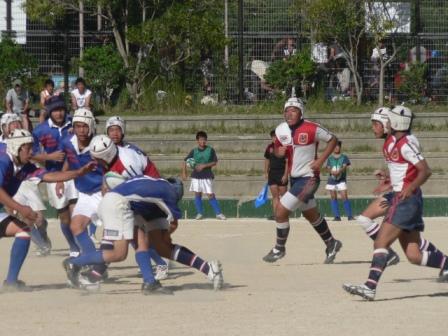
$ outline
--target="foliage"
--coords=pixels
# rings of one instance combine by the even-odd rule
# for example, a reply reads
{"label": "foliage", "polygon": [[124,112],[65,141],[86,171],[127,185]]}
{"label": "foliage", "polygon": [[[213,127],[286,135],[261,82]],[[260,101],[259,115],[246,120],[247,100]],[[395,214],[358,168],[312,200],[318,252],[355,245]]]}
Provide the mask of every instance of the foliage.
{"label": "foliage", "polygon": [[408,100],[415,102],[421,102],[422,97],[425,97],[424,90],[425,92],[427,81],[427,64],[410,63],[409,68],[400,72],[401,82],[400,86],[398,88],[398,92],[405,95]]}
{"label": "foliage", "polygon": [[78,61],[78,65],[84,69],[85,74],[85,78],[89,85],[93,90],[101,99],[104,108],[106,104],[110,103],[110,99],[113,91],[119,88],[124,76],[123,65],[122,60],[116,50],[112,45],[101,46],[88,48],[84,50],[82,59]]}
{"label": "foliage", "polygon": [[276,89],[289,91],[290,87],[300,88],[302,91],[302,96],[306,96],[306,86],[316,72],[316,65],[311,58],[311,55],[309,49],[305,49],[300,52],[283,60],[279,60],[270,65],[265,76],[266,82]]}
{"label": "foliage", "polygon": [[21,46],[20,46],[10,39],[4,38],[0,43],[0,94],[3,98],[9,86],[14,79],[20,79],[24,82],[25,88],[30,82],[30,78],[37,75],[37,62],[34,57],[33,57],[23,50]]}

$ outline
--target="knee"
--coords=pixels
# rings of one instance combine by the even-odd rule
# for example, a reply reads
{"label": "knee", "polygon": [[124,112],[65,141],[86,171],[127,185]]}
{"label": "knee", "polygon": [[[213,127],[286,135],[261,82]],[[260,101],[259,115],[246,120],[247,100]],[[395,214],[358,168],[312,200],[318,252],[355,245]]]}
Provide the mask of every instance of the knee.
{"label": "knee", "polygon": [[276,208],[275,211],[275,217],[277,222],[285,222],[289,220],[289,210],[288,210],[280,203],[279,203]]}

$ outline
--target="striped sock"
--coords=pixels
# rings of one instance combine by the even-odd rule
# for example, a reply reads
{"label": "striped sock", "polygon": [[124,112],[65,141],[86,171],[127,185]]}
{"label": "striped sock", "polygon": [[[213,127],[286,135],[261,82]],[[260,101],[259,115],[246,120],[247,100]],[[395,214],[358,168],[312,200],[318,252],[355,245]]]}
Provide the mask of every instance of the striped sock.
{"label": "striped sock", "polygon": [[421,238],[419,250],[422,251],[437,252],[438,250],[432,243],[427,240],[423,238]]}
{"label": "striped sock", "polygon": [[276,223],[277,226],[276,231],[276,243],[275,248],[276,250],[284,252],[285,250],[285,246],[289,233],[290,229],[290,225],[288,221],[283,223]]}
{"label": "striped sock", "polygon": [[187,248],[183,246],[179,245],[173,245],[172,255],[172,259],[184,265],[192,267],[198,270],[207,275],[209,271],[209,265],[207,261],[205,261],[191,251]]}
{"label": "striped sock", "polygon": [[365,284],[365,285],[371,289],[376,289],[377,285],[384,270],[387,262],[388,250],[383,248],[374,250],[373,257],[369,274],[368,279]]}
{"label": "striped sock", "polygon": [[334,239],[327,223],[324,217],[320,216],[316,222],[312,223],[311,224],[315,230],[319,235],[326,245]]}
{"label": "striped sock", "polygon": [[365,216],[361,215],[357,217],[357,219],[358,223],[362,226],[367,235],[373,240],[375,240],[378,232],[381,226],[371,219]]}
{"label": "striped sock", "polygon": [[432,251],[434,252],[426,251],[422,251],[422,255],[421,266],[425,266],[429,267],[434,268],[444,269],[447,258],[442,252],[438,251]]}

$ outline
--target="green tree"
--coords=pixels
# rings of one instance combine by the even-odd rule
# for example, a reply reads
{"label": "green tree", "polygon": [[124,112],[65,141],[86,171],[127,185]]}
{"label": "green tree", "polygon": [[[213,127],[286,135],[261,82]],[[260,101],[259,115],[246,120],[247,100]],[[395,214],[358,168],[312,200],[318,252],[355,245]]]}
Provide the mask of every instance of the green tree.
{"label": "green tree", "polygon": [[114,47],[110,45],[87,48],[84,52],[82,58],[78,61],[80,66],[84,68],[85,78],[95,93],[100,96],[103,108],[110,102],[110,98],[114,90],[118,89],[123,78],[123,63],[121,58]]}
{"label": "green tree", "polygon": [[292,87],[296,88],[300,87],[303,96],[306,97],[307,91],[308,83],[315,74],[316,72],[316,65],[311,58],[310,51],[306,49],[284,60],[278,60],[271,64],[267,71],[265,78],[266,82],[273,87],[280,90],[285,90],[289,91]]}
{"label": "green tree", "polygon": [[365,33],[366,25],[364,16],[365,12],[363,0],[296,0],[295,4],[299,11],[305,30],[309,32],[309,37],[312,42],[336,42],[343,51],[349,68],[352,74],[354,82],[357,98],[357,105],[361,104],[363,91],[363,84],[361,75],[359,71],[359,47]]}
{"label": "green tree", "polygon": [[24,51],[20,45],[16,44],[12,39],[4,38],[0,43],[0,93],[1,97],[5,97],[5,94],[11,82],[15,79],[21,79],[27,86],[30,82],[30,79],[37,74],[38,68],[36,59],[31,55]]}
{"label": "green tree", "polygon": [[[117,0],[84,0],[85,15],[101,15],[113,33],[116,48],[122,60],[126,78],[126,86],[134,106],[137,106],[143,93],[143,88],[147,79],[151,77],[153,84],[160,74],[170,72],[177,66],[184,66],[188,62],[197,61],[199,51],[209,48],[214,48],[224,43],[223,30],[217,20],[219,9],[223,5],[221,0],[186,1],[178,0],[161,1],[157,0],[129,0],[125,1]],[[51,23],[62,12],[79,12],[79,0],[27,0],[25,6],[28,15],[33,19]],[[219,27],[221,34],[217,34]]]}

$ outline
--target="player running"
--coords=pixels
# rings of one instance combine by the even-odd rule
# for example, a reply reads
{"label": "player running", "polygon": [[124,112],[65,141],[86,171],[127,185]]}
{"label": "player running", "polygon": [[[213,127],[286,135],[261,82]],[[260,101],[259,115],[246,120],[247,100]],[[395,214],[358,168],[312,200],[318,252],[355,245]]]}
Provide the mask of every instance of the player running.
{"label": "player running", "polygon": [[378,283],[383,272],[386,267],[390,247],[393,242],[398,239],[409,261],[413,264],[441,269],[440,280],[448,279],[448,266],[447,257],[440,251],[420,251],[421,240],[420,234],[424,229],[424,223],[422,218],[423,210],[423,200],[421,187],[431,175],[431,171],[419,148],[410,138],[413,115],[409,108],[398,106],[387,112],[389,119],[391,134],[387,137],[383,147],[383,153],[390,172],[390,181],[393,191],[387,199],[389,206],[386,216],[374,242],[374,252],[370,270],[367,281],[361,285],[344,284],[343,289],[351,294],[360,296],[367,300],[374,300]]}
{"label": "player running", "polygon": [[[276,129],[277,140],[275,146],[280,156],[286,153],[290,172],[291,187],[281,199],[276,209],[275,217],[277,228],[277,235],[275,247],[262,259],[267,262],[274,262],[285,256],[286,251],[285,247],[290,228],[289,217],[291,212],[299,209],[303,215],[310,223],[326,245],[326,258],[324,263],[332,263],[343,244],[334,238],[325,219],[318,211],[314,195],[320,183],[320,169],[334,149],[337,143],[337,138],[331,133],[317,124],[304,119],[304,104],[300,99],[291,98],[284,104],[284,114],[285,122],[279,125]],[[319,142],[328,143],[320,157],[317,156],[317,149]]]}

